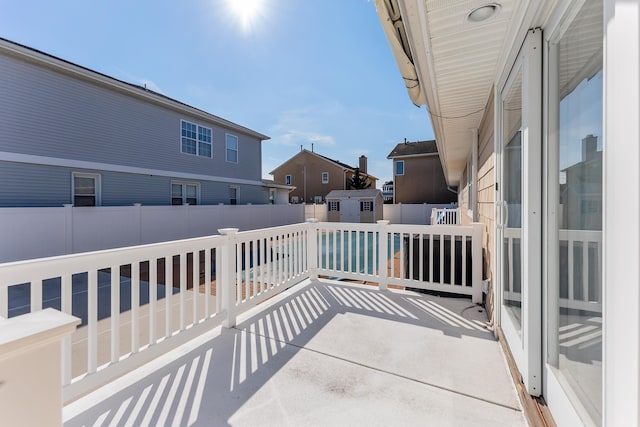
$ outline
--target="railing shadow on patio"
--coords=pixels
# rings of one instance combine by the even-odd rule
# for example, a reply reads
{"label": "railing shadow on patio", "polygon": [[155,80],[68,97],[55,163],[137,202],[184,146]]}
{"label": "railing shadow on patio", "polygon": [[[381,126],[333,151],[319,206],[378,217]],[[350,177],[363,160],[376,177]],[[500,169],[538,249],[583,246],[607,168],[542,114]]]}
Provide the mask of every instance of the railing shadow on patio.
{"label": "railing shadow on patio", "polygon": [[[442,298],[407,292],[379,291],[373,287],[344,284],[335,281],[309,282],[295,286],[284,299],[267,303],[268,308],[256,307],[234,327],[218,329],[214,336],[196,348],[182,355],[118,392],[108,395],[94,407],[79,413],[72,405],[85,404],[81,402],[72,403],[65,426],[86,425],[226,425],[239,409],[300,351],[312,351],[355,364],[347,350],[342,354],[324,354],[313,341],[335,317],[348,314],[361,315],[430,329],[435,333],[457,338],[466,337],[494,341],[494,336],[486,328],[486,315],[467,299]],[[368,366],[403,377],[402,367],[389,367],[382,360],[378,366]],[[451,369],[450,375],[468,376],[472,371],[459,366],[458,371]],[[471,398],[487,400],[487,395],[473,396],[473,390],[457,390]],[[337,380],[327,386],[343,391],[344,385]],[[430,383],[427,377],[426,384],[447,390],[447,384]],[[364,344],[354,340],[351,345],[356,347]],[[313,376],[313,372],[307,371],[299,374]],[[410,348],[397,350],[401,355]]]}

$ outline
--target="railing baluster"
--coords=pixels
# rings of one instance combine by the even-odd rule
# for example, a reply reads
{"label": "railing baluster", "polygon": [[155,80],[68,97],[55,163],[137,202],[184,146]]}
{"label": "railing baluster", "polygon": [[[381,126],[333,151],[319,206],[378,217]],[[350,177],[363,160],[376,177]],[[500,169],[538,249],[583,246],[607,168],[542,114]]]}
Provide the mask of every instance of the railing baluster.
{"label": "railing baluster", "polygon": [[88,273],[88,285],[87,294],[88,302],[87,319],[88,337],[87,341],[88,347],[88,368],[87,366],[88,373],[95,373],[97,369],[97,359],[98,355],[97,340],[98,335],[97,331],[98,313],[97,306],[98,308],[98,271],[95,269],[91,269]]}
{"label": "railing baluster", "polygon": [[352,273],[353,271],[352,251],[353,239],[352,240],[353,235],[353,231],[349,230],[348,233],[348,264],[349,272]]}
{"label": "railing baluster", "polygon": [[455,235],[451,234],[449,237],[450,243],[450,285],[454,285],[455,283],[455,262],[456,258],[455,253]]}
{"label": "railing baluster", "polygon": [[333,251],[333,259],[332,270],[337,270],[337,230],[333,229],[331,234],[333,239],[332,243]]}
{"label": "railing baluster", "polygon": [[252,291],[255,296],[259,293],[258,286],[258,271],[259,267],[258,256],[258,250],[259,240],[257,239],[252,241],[252,254],[253,252],[251,269],[252,273]]}
{"label": "railing baluster", "polygon": [[391,279],[396,277],[395,272],[395,237],[396,233],[394,232],[387,233],[390,237],[389,241],[390,249],[389,257],[391,258],[390,267],[390,275]]}
{"label": "railing baluster", "polygon": [[404,232],[400,232],[400,243],[399,241],[400,246],[399,251],[400,249],[400,263],[399,268],[400,278],[402,279],[406,279],[405,268],[405,255],[404,242],[405,234]]}
{"label": "railing baluster", "polygon": [[444,283],[444,235],[442,232],[440,235],[440,284],[443,285]]}
{"label": "railing baluster", "polygon": [[235,274],[235,278],[236,286],[235,284],[236,296],[236,305],[243,301],[244,282],[242,279],[243,268],[242,261],[242,242],[238,241],[235,245],[235,267],[236,265]]}
{"label": "railing baluster", "polygon": [[368,275],[369,259],[369,233],[368,231],[364,231],[364,247],[363,245],[364,251],[364,269],[363,273]]}
{"label": "railing baluster", "polygon": [[219,313],[221,311],[222,301],[223,296],[222,283],[224,273],[222,268],[228,268],[223,265],[223,254],[224,248],[220,247],[215,247],[215,275],[216,279],[215,300],[216,313]]}
{"label": "railing baluster", "polygon": [[187,279],[187,252],[182,252],[179,257],[179,279],[180,283],[179,285],[180,289],[179,302],[179,325],[180,331],[184,331],[186,328],[186,301]]}
{"label": "railing baluster", "polygon": [[467,236],[462,234],[461,239],[461,262],[462,260],[461,269],[461,286],[465,287],[466,285],[467,287],[466,272],[466,258]]}
{"label": "railing baluster", "polygon": [[140,293],[140,263],[136,261],[131,264],[131,352],[136,354],[139,350],[139,339]]}
{"label": "railing baluster", "polygon": [[199,324],[198,309],[199,300],[200,276],[199,272],[200,268],[200,250],[195,250],[192,254],[192,283],[193,305],[193,325]]}
{"label": "railing baluster", "polygon": [[165,259],[165,313],[166,317],[165,318],[166,322],[165,337],[168,338],[172,336],[173,330],[173,256],[166,256]]}
{"label": "railing baluster", "polygon": [[410,232],[408,238],[409,258],[408,256],[409,268],[409,277],[410,281],[415,279],[414,274],[414,261],[413,234],[414,233]]}
{"label": "railing baluster", "polygon": [[356,231],[356,254],[357,268],[356,273],[360,273],[361,271],[361,258],[360,254],[361,254],[360,250],[361,240],[361,233],[360,231]]}
{"label": "railing baluster", "polygon": [[204,252],[204,270],[205,274],[204,281],[204,312],[205,319],[211,318],[211,310],[210,301],[212,296],[211,293],[211,283],[212,279],[211,274],[211,248],[207,247]]}
{"label": "railing baluster", "polygon": [[35,280],[31,281],[30,286],[30,312],[38,311],[42,310],[42,296],[43,280],[39,279],[40,280]]}
{"label": "railing baluster", "polygon": [[[65,386],[71,384],[72,374],[72,336],[66,336],[62,342],[62,351],[61,355],[62,361],[62,385]],[[61,277],[61,311],[67,314],[72,314],[72,278],[70,274],[66,274]]]}
{"label": "railing baluster", "polygon": [[120,354],[120,270],[119,266],[112,266],[110,269],[111,305],[111,363],[117,363],[119,360]]}
{"label": "railing baluster", "polygon": [[589,265],[588,252],[588,240],[582,240],[582,282],[583,296],[582,300],[586,302],[589,301],[589,286],[588,269]]}
{"label": "railing baluster", "polygon": [[152,345],[157,342],[157,312],[158,308],[157,301],[157,258],[153,258],[149,260],[149,310],[149,344]]}
{"label": "railing baluster", "polygon": [[418,235],[419,241],[419,281],[422,282],[424,281],[424,235],[425,234],[421,233]]}
{"label": "railing baluster", "polygon": [[571,238],[569,238],[568,243],[568,300],[574,300],[574,244],[574,240]]}
{"label": "railing baluster", "polygon": [[9,285],[0,284],[0,317],[9,318],[9,306],[8,302],[9,298]]}
{"label": "railing baluster", "polygon": [[370,274],[376,275],[380,268],[378,254],[380,241],[379,234],[376,230],[371,233],[371,237],[373,241],[372,244],[373,251],[371,260],[372,264]]}

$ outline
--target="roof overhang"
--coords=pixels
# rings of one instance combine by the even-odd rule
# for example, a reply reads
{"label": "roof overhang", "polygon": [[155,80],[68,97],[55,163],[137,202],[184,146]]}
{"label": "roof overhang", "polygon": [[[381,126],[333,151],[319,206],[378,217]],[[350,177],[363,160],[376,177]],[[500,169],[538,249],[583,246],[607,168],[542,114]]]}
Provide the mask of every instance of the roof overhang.
{"label": "roof overhang", "polygon": [[[532,17],[551,1],[503,0],[375,0],[379,15],[399,67],[404,76],[406,61],[402,59],[404,49],[396,36],[387,31],[388,26],[387,10],[399,11],[401,27],[395,26],[398,31],[402,30],[409,46],[423,101],[429,114],[445,176],[449,185],[458,185],[470,154],[473,138],[473,130],[479,128],[495,86],[510,57],[514,56],[514,44],[519,45],[530,23],[534,21]],[[489,3],[497,6],[497,14],[484,22],[470,22],[466,17],[474,10]],[[414,101],[415,97],[410,93],[410,99]]]}

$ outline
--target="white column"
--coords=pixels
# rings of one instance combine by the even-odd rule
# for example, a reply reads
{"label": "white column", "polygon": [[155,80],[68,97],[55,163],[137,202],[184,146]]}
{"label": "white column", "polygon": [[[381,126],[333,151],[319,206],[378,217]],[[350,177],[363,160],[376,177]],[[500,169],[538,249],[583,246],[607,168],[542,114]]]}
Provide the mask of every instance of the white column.
{"label": "white column", "polygon": [[604,348],[603,421],[606,426],[629,425],[640,426],[640,321],[640,99],[640,0],[605,0],[604,25],[604,198],[603,256],[604,272]]}
{"label": "white column", "polygon": [[[27,425],[62,425],[62,380],[61,341],[72,334],[80,320],[72,316],[50,308],[9,319],[0,318],[0,405],[1,423],[8,426]],[[69,352],[66,357],[71,357]]]}
{"label": "white column", "polygon": [[222,310],[226,310],[226,317],[223,323],[223,327],[231,328],[235,326],[236,322],[236,283],[235,279],[236,269],[236,240],[235,236],[238,232],[238,228],[227,228],[217,230],[220,234],[228,237],[222,247],[222,265],[217,267],[217,275],[219,278],[219,286],[221,305]]}

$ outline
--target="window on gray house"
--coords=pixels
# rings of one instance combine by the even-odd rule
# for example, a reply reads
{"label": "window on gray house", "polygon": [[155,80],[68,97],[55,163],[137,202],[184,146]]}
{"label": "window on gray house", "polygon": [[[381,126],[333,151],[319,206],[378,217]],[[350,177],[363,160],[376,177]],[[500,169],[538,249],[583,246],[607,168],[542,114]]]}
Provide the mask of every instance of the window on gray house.
{"label": "window on gray house", "polygon": [[181,152],[183,153],[196,155],[198,156],[212,158],[212,129],[207,127],[200,126],[194,123],[183,120],[181,120]]}
{"label": "window on gray house", "polygon": [[183,204],[195,205],[199,204],[198,201],[198,183],[186,183],[172,182],[172,205],[185,205]]}
{"label": "window on gray house", "polygon": [[229,204],[232,205],[237,205],[238,201],[238,188],[236,187],[229,187]]}
{"label": "window on gray house", "polygon": [[99,193],[99,174],[72,173],[73,188],[72,190],[73,206],[100,206]]}
{"label": "window on gray house", "polygon": [[226,161],[233,163],[238,163],[238,137],[230,134],[226,134]]}

